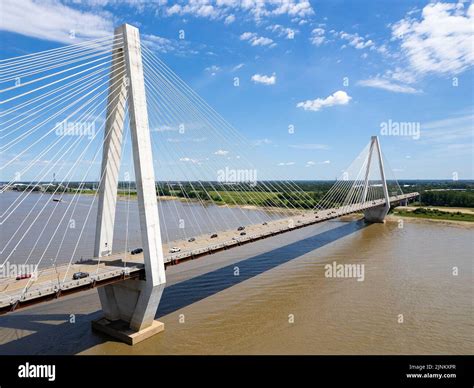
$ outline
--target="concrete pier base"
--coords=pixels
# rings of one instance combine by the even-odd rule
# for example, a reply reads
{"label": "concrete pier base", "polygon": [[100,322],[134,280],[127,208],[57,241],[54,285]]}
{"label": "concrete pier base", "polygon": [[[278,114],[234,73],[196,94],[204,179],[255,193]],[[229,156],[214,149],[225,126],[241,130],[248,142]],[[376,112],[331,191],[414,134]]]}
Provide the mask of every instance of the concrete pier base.
{"label": "concrete pier base", "polygon": [[92,325],[93,329],[100,331],[124,342],[132,345],[164,330],[164,325],[154,319],[162,294],[165,285],[152,286],[151,283],[141,280],[126,280],[119,283],[105,286],[98,289],[99,296],[104,316],[101,320],[94,321]]}
{"label": "concrete pier base", "polygon": [[382,207],[377,207],[368,209],[364,211],[364,218],[367,222],[376,223],[384,223],[385,221],[385,217],[389,211],[390,207],[384,206],[380,206]]}
{"label": "concrete pier base", "polygon": [[100,318],[100,319],[92,321],[92,330],[105,334],[129,345],[134,345],[155,335],[163,331],[164,329],[164,323],[154,320],[150,326],[138,331],[132,330],[127,322],[121,320],[111,321],[105,318]]}

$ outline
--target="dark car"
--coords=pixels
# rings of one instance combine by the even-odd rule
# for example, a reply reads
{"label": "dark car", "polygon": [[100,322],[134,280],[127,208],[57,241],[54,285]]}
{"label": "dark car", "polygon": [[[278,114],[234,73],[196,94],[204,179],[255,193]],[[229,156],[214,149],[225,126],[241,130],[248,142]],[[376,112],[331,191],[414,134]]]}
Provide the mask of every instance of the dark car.
{"label": "dark car", "polygon": [[143,249],[141,248],[137,248],[131,251],[132,256],[133,255],[135,255],[143,252]]}
{"label": "dark car", "polygon": [[242,236],[246,235],[246,232],[241,232],[240,235]]}
{"label": "dark car", "polygon": [[244,230],[246,228],[244,226],[240,226],[240,228],[239,226],[237,230],[240,231]]}
{"label": "dark car", "polygon": [[213,234],[209,237],[212,238],[216,238],[219,236],[217,234]]}
{"label": "dark car", "polygon": [[191,238],[187,241],[190,242],[194,242],[195,240],[195,238]]}
{"label": "dark car", "polygon": [[89,277],[89,273],[85,272],[77,272],[73,274],[73,280],[76,280],[84,278]]}
{"label": "dark car", "polygon": [[266,226],[267,225],[269,224],[266,222],[265,221],[262,225]]}
{"label": "dark car", "polygon": [[16,280],[19,280],[31,278],[33,276],[30,274],[19,274],[16,278]]}

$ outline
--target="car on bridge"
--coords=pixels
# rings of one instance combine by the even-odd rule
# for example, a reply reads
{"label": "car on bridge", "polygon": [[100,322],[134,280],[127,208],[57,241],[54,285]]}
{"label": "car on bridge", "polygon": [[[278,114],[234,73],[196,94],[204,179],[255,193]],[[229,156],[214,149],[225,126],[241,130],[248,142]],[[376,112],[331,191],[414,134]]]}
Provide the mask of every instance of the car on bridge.
{"label": "car on bridge", "polygon": [[72,278],[74,279],[72,280],[77,280],[82,279],[88,277],[89,277],[89,273],[85,272],[77,272],[75,273],[74,273]]}
{"label": "car on bridge", "polygon": [[143,249],[141,248],[137,248],[131,251],[132,256],[133,255],[135,255],[143,252]]}
{"label": "car on bridge", "polygon": [[210,238],[216,238],[219,236],[215,233],[211,235]]}
{"label": "car on bridge", "polygon": [[169,253],[176,253],[181,251],[182,250],[178,247],[172,247],[169,251]]}
{"label": "car on bridge", "polygon": [[16,280],[20,280],[27,279],[32,277],[32,274],[19,274],[16,278]]}
{"label": "car on bridge", "polygon": [[269,223],[265,222],[261,225],[265,226],[268,225],[268,224]]}
{"label": "car on bridge", "polygon": [[245,229],[245,227],[243,226],[239,226],[237,229],[237,231],[241,231]]}
{"label": "car on bridge", "polygon": [[194,242],[196,240],[193,236],[192,238],[188,239],[188,242]]}
{"label": "car on bridge", "polygon": [[246,235],[246,232],[241,232],[240,235],[242,236]]}

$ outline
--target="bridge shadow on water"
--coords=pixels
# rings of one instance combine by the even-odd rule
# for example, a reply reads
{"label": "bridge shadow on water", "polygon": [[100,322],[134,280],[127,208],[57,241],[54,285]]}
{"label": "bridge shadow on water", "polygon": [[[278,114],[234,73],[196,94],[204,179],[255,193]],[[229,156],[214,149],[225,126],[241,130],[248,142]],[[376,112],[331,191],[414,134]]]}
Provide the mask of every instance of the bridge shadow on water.
{"label": "bridge shadow on water", "polygon": [[[237,262],[215,270],[172,285],[165,288],[156,316],[158,318],[171,313],[222,291],[256,276],[360,230],[369,225],[362,220],[347,223],[315,235]],[[63,314],[27,314],[19,313],[0,317],[0,339],[4,337],[1,333],[1,328],[11,328],[18,330],[32,331],[33,333],[0,345],[0,354],[74,354],[111,339],[90,332],[90,321],[101,316],[101,310],[88,314],[76,314],[74,324],[69,322],[69,315]],[[239,276],[234,276],[234,267],[239,267]],[[52,323],[47,321],[62,321],[62,323]]]}
{"label": "bridge shadow on water", "polygon": [[[207,273],[200,275],[165,288],[157,313],[156,318],[166,315],[182,308],[254,277],[321,247],[338,240],[363,228],[368,225],[363,220],[353,222],[348,222],[341,226],[323,232],[310,237],[240,261]],[[234,276],[235,267],[239,268],[239,276]]]}

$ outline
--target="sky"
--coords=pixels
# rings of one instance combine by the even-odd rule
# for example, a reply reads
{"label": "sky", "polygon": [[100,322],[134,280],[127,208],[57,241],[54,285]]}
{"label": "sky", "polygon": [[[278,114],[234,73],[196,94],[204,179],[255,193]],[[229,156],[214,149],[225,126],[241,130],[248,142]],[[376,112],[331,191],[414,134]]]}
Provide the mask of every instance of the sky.
{"label": "sky", "polygon": [[[256,163],[273,172],[266,178],[317,179],[335,179],[369,141],[371,135],[379,135],[384,154],[398,179],[473,179],[474,86],[474,6],[469,2],[389,1],[310,1],[200,0],[173,2],[169,1],[111,0],[2,0],[0,24],[1,60],[109,35],[118,26],[126,22],[139,28],[142,41],[150,49],[249,141],[255,151]],[[195,159],[181,155],[178,161],[194,163]],[[224,156],[230,151],[217,148],[214,154]]]}

